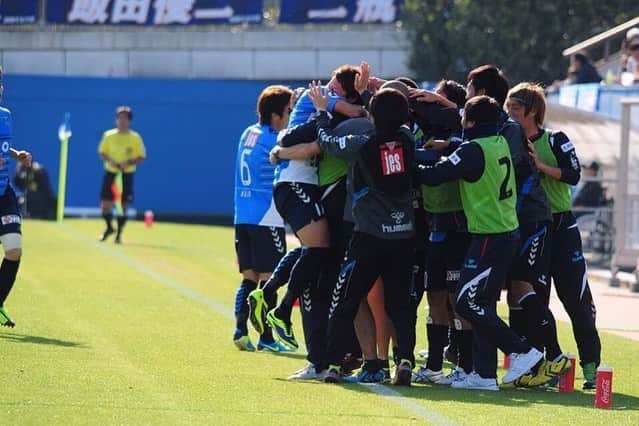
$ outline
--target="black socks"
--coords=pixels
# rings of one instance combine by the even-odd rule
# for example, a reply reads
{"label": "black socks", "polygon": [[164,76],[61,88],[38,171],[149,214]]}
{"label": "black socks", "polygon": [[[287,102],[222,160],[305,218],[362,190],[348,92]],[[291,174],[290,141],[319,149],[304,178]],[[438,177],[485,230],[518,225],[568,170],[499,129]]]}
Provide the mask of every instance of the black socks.
{"label": "black socks", "polygon": [[15,261],[4,258],[0,267],[0,306],[3,306],[4,302],[11,290],[15,281],[20,262],[19,260]]}

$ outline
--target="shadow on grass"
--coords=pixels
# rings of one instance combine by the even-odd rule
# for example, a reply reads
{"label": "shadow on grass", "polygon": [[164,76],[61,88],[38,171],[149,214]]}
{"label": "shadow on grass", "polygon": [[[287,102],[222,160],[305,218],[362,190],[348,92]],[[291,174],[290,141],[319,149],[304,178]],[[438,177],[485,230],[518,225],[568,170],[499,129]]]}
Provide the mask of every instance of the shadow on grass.
{"label": "shadow on grass", "polygon": [[[417,385],[413,384],[410,388],[387,385],[392,389],[402,394],[403,396],[426,401],[455,401],[488,405],[522,407],[539,404],[566,406],[593,407],[594,397],[594,391],[588,392],[577,390],[571,393],[560,393],[555,389],[529,389],[508,387],[501,388],[499,392],[455,389],[446,386],[430,385]],[[612,400],[612,410],[629,411],[639,411],[639,396],[617,393],[613,393]],[[350,384],[344,386],[350,390],[361,392],[368,392],[373,390],[366,390],[370,385],[365,386]]]}
{"label": "shadow on grass", "polygon": [[305,353],[291,352],[290,351],[284,352],[274,352],[260,351],[257,353],[262,353],[267,355],[270,356],[282,357],[298,359],[306,359],[307,355]]}
{"label": "shadow on grass", "polygon": [[87,346],[81,343],[74,342],[39,336],[24,335],[20,334],[10,333],[0,333],[0,339],[6,340],[11,342],[20,343],[28,343],[35,344],[50,345],[64,347],[83,348],[87,348]]}
{"label": "shadow on grass", "polygon": [[144,248],[160,250],[176,250],[176,246],[171,246],[155,244],[139,243],[131,243],[125,242],[121,245],[128,247],[139,248]]}

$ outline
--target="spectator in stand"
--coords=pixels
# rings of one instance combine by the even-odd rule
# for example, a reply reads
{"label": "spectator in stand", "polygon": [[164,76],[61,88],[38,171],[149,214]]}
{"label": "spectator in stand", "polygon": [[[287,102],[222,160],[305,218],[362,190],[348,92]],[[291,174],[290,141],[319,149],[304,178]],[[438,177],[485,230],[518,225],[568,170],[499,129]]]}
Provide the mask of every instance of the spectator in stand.
{"label": "spectator in stand", "polygon": [[[639,28],[631,28],[627,33],[622,46],[621,69],[621,82],[625,85],[635,84],[639,83]],[[627,80],[624,78],[624,74],[630,75]]]}
{"label": "spectator in stand", "polygon": [[568,77],[566,83],[572,84],[598,83],[602,81],[602,78],[598,72],[592,61],[584,51],[581,51],[571,56],[570,61],[570,65],[568,69]]}

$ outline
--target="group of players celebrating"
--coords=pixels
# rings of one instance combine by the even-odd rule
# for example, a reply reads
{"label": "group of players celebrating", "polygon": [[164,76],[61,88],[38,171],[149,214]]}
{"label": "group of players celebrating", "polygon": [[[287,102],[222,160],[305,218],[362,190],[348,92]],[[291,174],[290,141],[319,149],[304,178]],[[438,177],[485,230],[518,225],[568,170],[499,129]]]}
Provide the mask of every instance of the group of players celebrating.
{"label": "group of players celebrating", "polygon": [[[499,68],[487,64],[469,71],[466,86],[443,79],[433,91],[420,89],[413,80],[403,77],[388,81],[371,76],[365,61],[358,66],[344,65],[334,70],[327,86],[313,81],[306,90],[269,85],[257,100],[258,123],[246,128],[239,140],[235,181],[235,244],[242,280],[235,297],[236,326],[233,339],[238,349],[280,351],[298,349],[291,318],[294,302],[299,298],[308,364],[288,379],[318,379],[327,382],[380,382],[391,380],[393,384],[430,383],[470,389],[497,390],[497,349],[509,356],[510,365],[501,382],[527,388],[551,384],[571,366],[558,341],[555,320],[548,307],[551,281],[571,320],[586,389],[592,389],[601,349],[578,228],[571,210],[571,187],[580,180],[580,166],[573,145],[564,133],[544,128],[545,96],[540,85],[524,82],[511,88]],[[414,355],[418,309],[425,291],[428,304],[426,323],[428,350],[424,364],[416,368]],[[496,306],[503,289],[508,290],[509,326],[497,315]],[[286,253],[284,222],[290,226],[302,245]],[[248,336],[248,321],[260,335],[255,346]],[[443,371],[444,356],[456,365],[449,373]],[[391,340],[395,370],[392,376],[388,358]],[[276,290],[289,283],[278,304]]]}

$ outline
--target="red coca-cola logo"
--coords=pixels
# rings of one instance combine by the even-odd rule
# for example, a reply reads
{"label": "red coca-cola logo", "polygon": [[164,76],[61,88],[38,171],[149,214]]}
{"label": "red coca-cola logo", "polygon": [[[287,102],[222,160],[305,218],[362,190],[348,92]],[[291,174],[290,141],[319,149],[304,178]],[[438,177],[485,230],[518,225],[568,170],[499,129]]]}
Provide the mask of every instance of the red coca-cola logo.
{"label": "red coca-cola logo", "polygon": [[600,398],[602,403],[607,404],[610,402],[610,393],[611,383],[610,379],[602,379],[601,384],[601,394]]}

